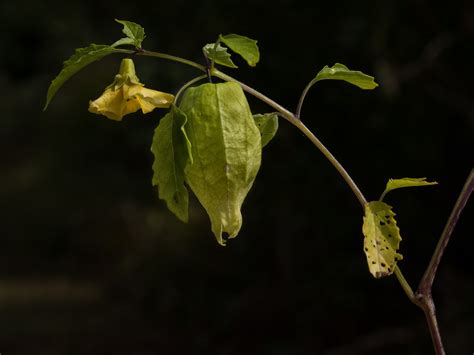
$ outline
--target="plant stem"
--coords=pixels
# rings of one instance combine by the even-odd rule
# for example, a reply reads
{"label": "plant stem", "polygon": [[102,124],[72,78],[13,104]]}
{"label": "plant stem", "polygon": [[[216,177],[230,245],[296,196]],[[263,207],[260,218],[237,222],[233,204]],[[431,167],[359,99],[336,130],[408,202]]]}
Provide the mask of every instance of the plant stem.
{"label": "plant stem", "polygon": [[143,50],[135,53],[138,55],[156,57],[181,63],[195,68],[202,71],[206,72],[206,67],[202,65],[192,61],[179,57],[163,53],[155,52],[153,51]]}
{"label": "plant stem", "polygon": [[336,169],[349,186],[358,200],[361,205],[362,209],[364,209],[367,203],[366,199],[355,182],[344,168],[334,156],[323,144],[304,124],[304,123],[295,117],[290,122],[294,125],[317,147]]}
{"label": "plant stem", "polygon": [[399,265],[395,265],[394,273],[398,280],[402,288],[410,300],[411,301],[417,305],[419,305],[418,299],[416,298],[415,294],[412,289],[408,282],[406,280],[398,266]]}
{"label": "plant stem", "polygon": [[426,317],[434,347],[437,355],[444,355],[445,353],[437,320],[435,308],[432,296],[432,287],[437,270],[453,230],[457,223],[460,215],[464,208],[474,188],[474,170],[471,171],[450,215],[436,247],[430,262],[420,282],[416,296],[418,302],[416,303],[424,312]]}
{"label": "plant stem", "polygon": [[419,298],[420,304],[416,304],[424,311],[425,315],[428,326],[435,351],[437,355],[446,355],[444,348],[437,320],[434,303],[432,298],[431,291],[428,295],[421,297],[417,292],[417,298]]}
{"label": "plant stem", "polygon": [[229,81],[234,82],[240,85],[244,91],[245,91],[259,99],[279,112],[281,116],[290,121],[292,119],[296,119],[293,113],[271,99],[245,84],[230,76],[222,72],[215,68],[211,73],[211,74],[225,81]]}
{"label": "plant stem", "polygon": [[383,201],[384,198],[387,193],[386,189],[381,195],[379,198],[379,201]]}
{"label": "plant stem", "polygon": [[455,204],[439,240],[430,262],[420,282],[419,289],[422,292],[431,289],[437,270],[445,249],[450,239],[451,234],[459,219],[459,217],[467,202],[474,187],[474,169],[472,169],[458,198]]}
{"label": "plant stem", "polygon": [[437,355],[443,355],[445,354],[439,329],[436,316],[434,303],[431,296],[431,291],[428,297],[420,297],[419,293],[414,293],[411,287],[404,277],[400,270],[398,266],[395,266],[394,272],[402,288],[405,292],[410,301],[422,309],[425,315],[428,326],[433,344],[435,350]]}
{"label": "plant stem", "polygon": [[223,73],[216,69],[215,68],[212,74],[226,81],[230,81],[238,83],[244,90],[256,97],[278,111],[280,115],[295,126],[317,147],[336,169],[352,190],[363,208],[367,203],[366,199],[354,181],[344,168],[332,154],[316,136],[304,125],[302,121],[297,118],[296,115],[261,93],[233,78],[228,75]]}
{"label": "plant stem", "polygon": [[201,76],[196,77],[187,82],[180,88],[178,92],[175,96],[174,104],[177,105],[178,100],[183,91],[187,89],[190,86],[201,80],[205,79],[209,76],[205,75],[201,75]]}

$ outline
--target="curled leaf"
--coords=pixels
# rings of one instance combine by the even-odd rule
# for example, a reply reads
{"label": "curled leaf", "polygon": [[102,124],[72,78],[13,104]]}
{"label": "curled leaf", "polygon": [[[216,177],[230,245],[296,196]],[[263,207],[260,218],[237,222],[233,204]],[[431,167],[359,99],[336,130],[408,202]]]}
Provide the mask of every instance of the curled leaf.
{"label": "curled leaf", "polygon": [[374,77],[365,74],[360,71],[355,71],[348,69],[344,64],[337,63],[332,67],[326,66],[321,70],[317,73],[316,77],[309,82],[303,91],[300,98],[297,109],[296,114],[298,118],[301,112],[302,106],[307,93],[313,85],[322,80],[341,80],[345,81],[362,89],[374,89],[379,85],[374,81]]}
{"label": "curled leaf", "polygon": [[393,190],[401,188],[410,187],[429,186],[438,184],[436,181],[432,182],[428,182],[425,177],[421,178],[407,178],[395,179],[391,179],[387,182],[386,187],[380,199],[380,200],[384,200],[383,199],[387,193]]}
{"label": "curled leaf", "polygon": [[376,278],[386,277],[393,273],[397,262],[403,258],[401,254],[397,253],[401,239],[399,229],[394,218],[395,214],[392,210],[392,207],[383,202],[377,201],[373,201],[366,204],[362,230],[364,235],[364,250],[366,255],[370,273]]}
{"label": "curled leaf", "polygon": [[187,120],[186,115],[177,107],[173,105],[171,112],[162,118],[158,126],[155,130],[151,150],[154,156],[152,185],[158,186],[159,198],[165,200],[168,207],[181,221],[188,222],[188,204],[189,199],[187,189],[184,184],[184,171],[187,164],[192,163],[191,146],[186,133],[185,128]]}
{"label": "curled leaf", "polygon": [[354,85],[362,89],[374,89],[379,85],[374,81],[374,77],[365,74],[360,71],[356,71],[348,69],[344,64],[337,63],[332,67],[326,66],[320,71],[319,71],[314,80],[314,83],[321,80],[342,80]]}

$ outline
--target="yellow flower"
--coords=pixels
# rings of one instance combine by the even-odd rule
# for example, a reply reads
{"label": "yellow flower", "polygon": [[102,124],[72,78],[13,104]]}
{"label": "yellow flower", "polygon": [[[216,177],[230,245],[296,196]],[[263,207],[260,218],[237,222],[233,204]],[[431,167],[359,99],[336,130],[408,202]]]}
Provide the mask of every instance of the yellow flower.
{"label": "yellow flower", "polygon": [[110,119],[120,121],[124,115],[135,112],[141,108],[144,114],[151,112],[156,108],[168,108],[174,100],[174,96],[170,94],[146,88],[140,82],[135,73],[134,62],[127,58],[122,60],[119,73],[117,74],[113,83],[107,87],[102,95],[97,99],[89,103],[89,112],[103,115]]}

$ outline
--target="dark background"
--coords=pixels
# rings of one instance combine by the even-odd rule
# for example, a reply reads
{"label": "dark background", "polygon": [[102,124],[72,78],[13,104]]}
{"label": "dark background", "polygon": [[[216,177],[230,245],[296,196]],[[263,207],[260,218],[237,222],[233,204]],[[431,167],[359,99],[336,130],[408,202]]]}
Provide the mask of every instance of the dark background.
{"label": "dark background", "polygon": [[[338,62],[376,76],[380,86],[376,91],[363,91],[342,82],[321,82],[308,94],[302,119],[342,162],[369,199],[377,199],[389,177],[428,177],[441,183],[435,187],[401,190],[389,194],[386,201],[395,206],[403,239],[401,269],[414,288],[421,277],[458,194],[472,166],[474,122],[473,81],[474,2],[455,0],[434,5],[429,1],[314,1],[310,4],[296,1],[222,1],[50,2],[2,1],[0,5],[0,83],[1,97],[0,138],[0,354],[229,354],[433,354],[431,342],[422,312],[409,302],[394,277],[376,280],[369,274],[362,248],[360,205],[335,170],[299,131],[281,119],[277,138],[265,149],[262,169],[243,207],[244,223],[240,235],[223,249],[214,241],[208,218],[195,198],[191,204],[189,225],[180,223],[166,208],[151,185],[152,156],[149,150],[153,131],[164,111],[158,110],[149,115],[132,114],[120,124],[87,112],[88,100],[97,98],[119,68],[120,56],[109,57],[85,69],[66,84],[45,113],[41,112],[48,85],[75,48],[94,43],[111,43],[122,36],[114,17],[142,23],[148,35],[143,47],[203,62],[199,49],[222,33],[240,33],[259,40],[262,60],[255,69],[236,58],[240,71],[225,70],[293,110],[303,87],[324,65]],[[434,291],[442,333],[448,354],[470,354],[474,349],[473,210],[472,201],[463,214],[437,274]],[[199,73],[180,64],[149,58],[136,58],[137,74],[148,87],[175,93],[183,83]],[[254,113],[270,109],[249,97]]]}

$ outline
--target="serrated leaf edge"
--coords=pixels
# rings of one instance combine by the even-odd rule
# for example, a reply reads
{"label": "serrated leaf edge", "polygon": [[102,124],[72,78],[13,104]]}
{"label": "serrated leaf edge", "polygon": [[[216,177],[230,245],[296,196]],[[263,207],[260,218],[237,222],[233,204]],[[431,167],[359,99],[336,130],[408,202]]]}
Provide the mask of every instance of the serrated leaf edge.
{"label": "serrated leaf edge", "polygon": [[[111,46],[107,45],[95,44],[91,44],[86,47],[77,48],[74,54],[70,56],[67,60],[63,62],[63,66],[61,70],[57,76],[53,79],[48,88],[46,102],[43,111],[45,111],[54,97],[58,91],[69,79],[88,65],[93,63],[115,52],[115,48]],[[94,51],[99,52],[106,49],[110,49],[104,53],[104,54],[81,66],[79,63],[89,56],[93,56],[92,52]],[[79,57],[79,55],[82,50],[86,50],[91,47],[91,51]],[[74,64],[78,66],[77,71],[72,68]],[[67,73],[68,69],[73,69],[71,73]],[[100,49],[95,49],[96,47],[100,47]]]}

